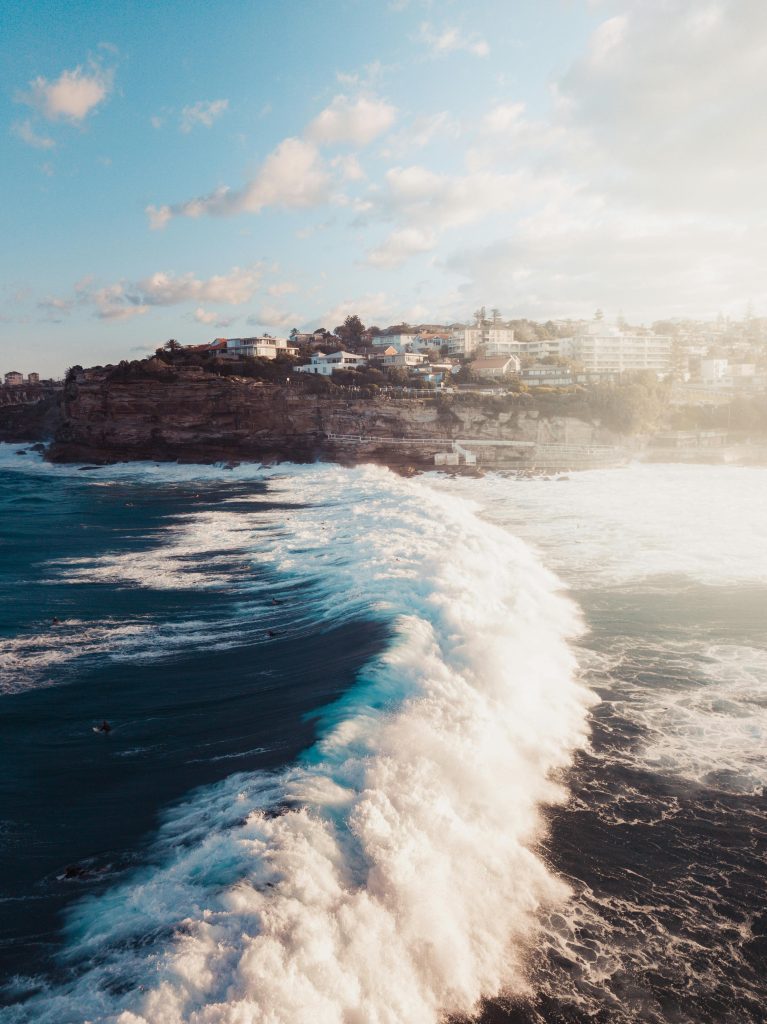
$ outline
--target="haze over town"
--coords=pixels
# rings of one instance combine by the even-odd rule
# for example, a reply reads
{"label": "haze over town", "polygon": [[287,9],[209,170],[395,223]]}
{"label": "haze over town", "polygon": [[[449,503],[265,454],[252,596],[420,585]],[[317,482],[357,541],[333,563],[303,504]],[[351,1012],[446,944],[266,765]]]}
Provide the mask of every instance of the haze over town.
{"label": "haze over town", "polygon": [[431,4],[408,0],[363,4],[342,0],[323,7],[292,0],[276,8],[237,1],[212,11],[195,4],[141,5],[142,17],[87,3],[6,3],[1,21],[7,52],[1,90],[7,154],[2,171],[5,202],[2,309],[4,366],[56,376],[72,363],[102,363],[149,352],[169,337],[200,344],[218,335],[253,335],[332,327],[354,312],[367,324],[463,322],[480,303],[498,304],[510,318],[591,318],[596,307],[639,324],[685,316],[705,319],[767,312],[761,267],[767,236],[758,201],[764,178],[765,5],[758,0],[549,2]]}

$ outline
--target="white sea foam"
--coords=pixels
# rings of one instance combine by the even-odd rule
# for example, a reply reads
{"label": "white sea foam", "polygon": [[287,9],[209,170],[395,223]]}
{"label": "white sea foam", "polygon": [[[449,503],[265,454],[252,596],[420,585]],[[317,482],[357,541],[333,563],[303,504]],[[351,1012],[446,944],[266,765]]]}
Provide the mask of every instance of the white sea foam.
{"label": "white sea foam", "polygon": [[[767,589],[767,469],[760,467],[677,465],[634,465],[624,469],[573,474],[569,481],[516,481],[492,475],[480,480],[451,480],[433,477],[435,488],[469,496],[480,503],[485,516],[514,530],[538,548],[544,561],[568,582],[585,590],[618,588],[624,594],[670,593],[676,583],[680,594],[668,622],[648,646],[638,632],[630,609],[626,636],[620,635],[620,622],[613,620],[601,669],[617,712],[640,727],[642,739],[630,754],[638,764],[652,771],[729,791],[758,793],[767,783],[763,752],[767,731],[767,633],[753,634],[753,643],[741,644],[710,637],[713,626],[695,627],[696,610],[685,611],[684,587],[702,584],[709,588],[743,586],[744,609],[750,592],[754,606]],[[697,600],[704,606],[707,598],[698,592]],[[685,639],[676,639],[668,630],[679,632]]]}
{"label": "white sea foam", "polygon": [[634,464],[625,468],[574,473],[565,483],[548,480],[514,481],[492,474],[481,480],[433,478],[435,486],[480,501],[485,515],[508,526],[544,551],[546,563],[570,582],[589,585],[621,585],[676,574],[707,584],[767,583],[767,469],[760,467]]}
{"label": "white sea foam", "polygon": [[[535,851],[541,832],[540,806],[564,797],[555,777],[586,738],[585,719],[591,696],[575,681],[575,662],[566,640],[580,630],[577,612],[529,548],[498,527],[480,522],[470,504],[375,468],[306,467],[269,473],[271,490],[298,508],[259,512],[258,538],[237,532],[238,550],[246,542],[252,562],[312,588],[316,613],[331,623],[365,613],[391,621],[395,638],[385,654],[367,666],[351,692],[321,718],[321,738],[297,766],[277,776],[239,775],[199,794],[170,818],[159,843],[156,865],[128,884],[81,906],[70,922],[68,955],[92,966],[76,983],[36,997],[17,1018],[59,1024],[80,1019],[159,1024],[267,1021],[271,1024],[429,1024],[452,1012],[470,1012],[482,995],[525,989],[527,956],[543,909],[562,903],[568,892]],[[177,524],[179,543],[193,547],[210,524],[192,516]]]}
{"label": "white sea foam", "polygon": [[66,683],[84,665],[101,661],[144,662],[173,657],[192,648],[217,651],[241,645],[245,636],[254,643],[252,632],[263,637],[263,625],[249,627],[230,622],[214,623],[189,619],[179,622],[155,623],[141,618],[127,619],[123,617],[118,620],[85,621],[74,619],[63,619],[57,627],[47,625],[37,631],[0,639],[0,694],[16,693],[23,690]]}
{"label": "white sea foam", "polygon": [[767,741],[767,650],[729,644],[711,644],[701,652],[687,648],[664,651],[664,669],[673,671],[675,659],[692,680],[682,688],[661,684],[655,687],[637,686],[622,699],[632,704],[623,710],[644,728],[644,738],[638,752],[644,765],[657,772],[674,774],[703,785],[730,791],[760,793],[767,785],[767,763],[764,752]]}

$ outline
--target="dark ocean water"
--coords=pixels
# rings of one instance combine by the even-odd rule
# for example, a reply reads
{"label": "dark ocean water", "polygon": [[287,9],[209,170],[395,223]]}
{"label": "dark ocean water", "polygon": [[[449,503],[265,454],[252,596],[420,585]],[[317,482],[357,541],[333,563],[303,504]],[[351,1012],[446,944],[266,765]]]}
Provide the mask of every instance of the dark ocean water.
{"label": "dark ocean water", "polygon": [[[62,561],[139,555],[157,545],[160,531],[178,516],[219,507],[223,501],[236,513],[238,495],[265,492],[264,484],[212,482],[156,486],[133,481],[100,487],[96,471],[67,475],[13,472],[0,475],[0,575],[1,635],[34,657],[6,661],[0,700],[0,743],[3,771],[0,786],[0,977],[4,983],[16,975],[56,976],[64,911],[75,901],[104,890],[147,856],[147,842],[164,808],[194,788],[243,771],[275,769],[290,763],[315,739],[312,712],[334,700],[350,686],[357,672],[386,642],[383,624],[359,619],[332,626],[311,623],[312,594],[267,570],[258,571],[235,549],[224,552],[228,580],[203,589],[163,587],[73,580]],[[207,574],[206,564],[218,555],[213,545],[203,556],[184,557],[190,572]],[[93,731],[105,718],[113,728],[107,737]],[[260,511],[280,511],[279,503],[265,502]],[[236,585],[238,576],[247,583],[247,599]],[[166,643],[169,651],[158,659],[156,647]]]}
{"label": "dark ocean water", "polygon": [[[532,1001],[492,1003],[485,1018],[489,1024],[675,1022],[687,1024],[759,1024],[767,1019],[767,800],[762,782],[766,763],[759,721],[752,722],[757,745],[744,742],[736,751],[738,764],[722,768],[716,722],[710,730],[696,723],[680,750],[673,735],[675,710],[710,681],[705,670],[718,667],[711,651],[767,645],[767,588],[691,585],[687,579],[668,578],[649,587],[594,589],[575,594],[589,624],[588,655],[599,654],[589,676],[602,701],[593,711],[591,751],[578,753],[568,777],[571,801],[551,815],[547,852],[554,869],[568,879],[575,893],[574,914],[549,918],[546,941],[538,950],[530,971],[539,994]],[[744,706],[734,708],[731,695],[714,695],[712,705],[747,722],[749,709],[762,715],[767,707],[767,678],[761,676],[762,692],[749,694]],[[668,754],[649,764],[643,751],[649,731],[662,724],[666,713]]]}
{"label": "dark ocean water", "polygon": [[[431,1024],[480,1004],[486,1024],[763,1024],[767,1002],[767,760],[767,475],[662,467],[580,475],[567,487],[502,481],[402,481],[374,468],[288,467],[277,473],[152,466],[85,471],[50,469],[5,450],[0,477],[0,752],[0,1019],[10,1022],[117,1022],[272,1020],[278,1024]],[[680,528],[686,501],[709,514]],[[113,726],[108,737],[93,731],[104,718]],[[543,562],[570,587],[567,599]]]}

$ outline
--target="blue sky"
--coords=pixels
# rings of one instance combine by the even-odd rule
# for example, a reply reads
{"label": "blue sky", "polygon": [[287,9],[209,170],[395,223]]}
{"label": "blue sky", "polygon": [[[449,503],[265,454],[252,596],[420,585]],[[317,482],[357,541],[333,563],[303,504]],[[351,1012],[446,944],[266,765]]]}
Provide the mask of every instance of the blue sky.
{"label": "blue sky", "polygon": [[344,0],[223,3],[5,0],[0,16],[5,55],[0,80],[4,140],[0,325],[3,368],[58,373],[68,366],[132,359],[173,336],[188,344],[212,338],[335,324],[352,311],[369,324],[467,319],[478,305],[498,306],[507,316],[588,316],[598,305],[636,320],[741,311],[749,300],[763,313],[765,114],[767,7],[761,0],[441,0]]}

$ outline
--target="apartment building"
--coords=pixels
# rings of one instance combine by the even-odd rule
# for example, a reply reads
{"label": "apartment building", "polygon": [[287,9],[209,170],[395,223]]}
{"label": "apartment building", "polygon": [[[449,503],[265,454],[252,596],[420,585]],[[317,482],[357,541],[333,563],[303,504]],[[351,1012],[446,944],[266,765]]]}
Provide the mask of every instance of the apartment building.
{"label": "apartment building", "polygon": [[572,356],[586,372],[603,373],[622,373],[628,371],[648,370],[658,373],[668,373],[672,364],[672,340],[669,336],[625,331],[598,320],[583,326],[573,339]]}

